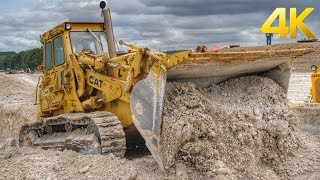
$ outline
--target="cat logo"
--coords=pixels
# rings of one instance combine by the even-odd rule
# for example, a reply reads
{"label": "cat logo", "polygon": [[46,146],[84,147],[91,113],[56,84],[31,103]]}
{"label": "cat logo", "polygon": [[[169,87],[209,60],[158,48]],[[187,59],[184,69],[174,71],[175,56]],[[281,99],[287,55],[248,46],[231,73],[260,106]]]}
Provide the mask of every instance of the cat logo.
{"label": "cat logo", "polygon": [[91,84],[100,88],[102,87],[103,81],[96,78],[92,76],[90,76],[89,79],[90,84]]}

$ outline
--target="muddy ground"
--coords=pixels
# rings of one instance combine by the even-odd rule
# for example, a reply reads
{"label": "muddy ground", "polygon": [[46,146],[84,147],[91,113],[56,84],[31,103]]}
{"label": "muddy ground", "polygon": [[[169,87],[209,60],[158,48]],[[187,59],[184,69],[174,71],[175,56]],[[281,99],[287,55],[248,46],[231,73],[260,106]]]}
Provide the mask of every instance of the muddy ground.
{"label": "muddy ground", "polygon": [[[308,112],[300,117],[301,113],[288,108],[291,105],[303,102],[309,94],[310,80],[310,66],[320,62],[320,45],[312,44],[316,47],[316,51],[295,61],[288,94],[289,102],[283,96],[284,92],[278,86],[265,86],[266,81],[270,84],[269,79],[249,78],[250,82],[255,81],[255,85],[241,97],[234,97],[236,90],[231,89],[228,84],[210,89],[202,90],[190,84],[186,85],[177,84],[169,85],[177,90],[170,93],[175,97],[177,92],[182,94],[172,101],[181,108],[192,108],[190,116],[183,114],[177,120],[186,120],[190,123],[180,124],[182,128],[177,129],[182,137],[173,139],[178,144],[182,139],[186,140],[177,149],[171,148],[173,156],[167,158],[168,172],[161,172],[151,155],[127,159],[121,159],[113,156],[83,155],[70,151],[46,151],[38,149],[20,148],[16,147],[16,142],[11,137],[17,139],[18,131],[21,125],[35,120],[38,106],[34,105],[35,99],[35,88],[39,75],[32,75],[24,74],[12,75],[0,74],[0,179],[318,179],[320,164],[320,124],[314,117],[318,116],[318,112]],[[270,94],[271,89],[273,94],[278,94],[271,104],[259,103],[259,100],[266,100],[273,97],[259,95],[256,90],[265,90]],[[257,102],[256,111],[245,111],[235,108],[227,109],[232,105],[241,106],[242,100],[249,103],[245,107],[254,107]],[[224,113],[229,118],[225,119],[227,123],[219,122],[212,126],[212,118],[222,120],[220,115]],[[172,113],[179,113],[170,110],[171,106],[165,106],[165,120],[172,117]],[[194,98],[186,104],[180,103],[186,101],[182,98]],[[255,128],[252,124],[266,125],[266,127]],[[246,100],[245,97],[259,97],[260,99]],[[275,115],[271,117],[264,116],[260,118],[260,114]],[[200,121],[192,121],[192,117],[197,117]],[[173,129],[167,128],[166,132],[170,133],[174,129],[172,125]],[[232,96],[234,101],[225,103]],[[209,106],[211,114],[205,113]],[[235,123],[239,118],[243,124]],[[242,79],[241,82],[249,82],[248,79]],[[225,93],[224,88],[228,87],[229,91]],[[216,99],[221,93],[224,97]],[[216,105],[207,105],[214,101]],[[238,119],[232,119],[236,113]],[[260,134],[260,140],[255,134]],[[184,93],[189,96],[183,97]],[[225,137],[216,138],[221,135]],[[313,115],[308,117],[308,113]]]}

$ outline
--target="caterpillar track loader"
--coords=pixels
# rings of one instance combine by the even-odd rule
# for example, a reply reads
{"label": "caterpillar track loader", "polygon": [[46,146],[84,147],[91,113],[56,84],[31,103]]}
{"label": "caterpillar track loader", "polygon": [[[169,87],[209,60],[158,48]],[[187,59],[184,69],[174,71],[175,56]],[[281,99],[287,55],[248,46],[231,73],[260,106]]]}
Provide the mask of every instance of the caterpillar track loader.
{"label": "caterpillar track loader", "polygon": [[[317,127],[319,125],[320,107],[320,72],[319,68],[315,65],[312,65],[310,75],[311,73],[310,80],[311,84],[310,89],[310,96],[307,96],[303,103],[296,104],[292,106],[298,113],[300,117],[304,120],[305,124],[310,124]],[[312,131],[318,132],[317,128],[314,129],[309,127],[304,127],[303,130],[306,131]]]}
{"label": "caterpillar track loader", "polygon": [[47,149],[71,149],[86,154],[100,154],[111,153],[122,158],[132,142],[137,142],[141,137],[161,169],[165,167],[160,153],[163,100],[167,81],[192,82],[202,86],[206,86],[224,81],[231,78],[253,74],[269,77],[279,83],[282,87],[287,88],[290,74],[290,64],[294,57],[303,55],[311,51],[309,47],[296,48],[269,47],[251,48],[239,48],[211,52],[205,51],[201,52],[184,51],[169,55],[161,52],[154,52],[147,48],[142,48],[120,41],[119,45],[126,46],[130,49],[125,52],[116,51],[116,44],[111,21],[110,10],[105,8],[105,2],[100,3],[104,19],[104,23],[83,23],[65,22],[43,34],[41,39],[43,54],[43,65],[39,67],[43,73],[39,80],[39,85],[37,91],[40,104],[37,123],[27,124],[21,128],[19,140],[20,146],[29,146]]}
{"label": "caterpillar track loader", "polygon": [[308,96],[308,99],[304,101],[305,102],[298,105],[293,106],[293,108],[295,108],[301,111],[302,112],[310,110],[314,110],[314,112],[319,112],[314,116],[316,116],[315,119],[317,119],[317,117],[320,112],[319,113],[320,105],[320,71],[318,67],[319,66],[313,65],[311,67],[311,71],[313,71],[313,73],[311,73],[311,78],[310,76],[311,81],[310,96]]}

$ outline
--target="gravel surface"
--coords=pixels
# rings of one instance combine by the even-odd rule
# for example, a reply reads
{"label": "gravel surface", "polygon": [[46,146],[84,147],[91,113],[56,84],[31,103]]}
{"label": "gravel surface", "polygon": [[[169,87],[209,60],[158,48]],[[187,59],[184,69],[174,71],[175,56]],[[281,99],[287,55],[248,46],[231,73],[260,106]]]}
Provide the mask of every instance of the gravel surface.
{"label": "gravel surface", "polygon": [[72,151],[62,151],[64,152],[38,149],[20,148],[7,146],[1,149],[0,154],[0,173],[1,175],[0,179],[67,179],[65,180],[74,179],[135,179],[137,175],[137,171],[134,163],[127,160],[118,158],[112,155],[99,156],[95,155],[89,155],[85,156]]}

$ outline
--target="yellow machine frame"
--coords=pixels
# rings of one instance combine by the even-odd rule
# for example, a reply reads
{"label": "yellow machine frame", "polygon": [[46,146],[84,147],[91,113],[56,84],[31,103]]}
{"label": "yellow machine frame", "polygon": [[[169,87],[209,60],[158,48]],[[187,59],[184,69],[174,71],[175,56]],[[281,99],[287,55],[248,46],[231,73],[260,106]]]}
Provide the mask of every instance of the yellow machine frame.
{"label": "yellow machine frame", "polygon": [[[117,115],[123,126],[125,128],[132,124],[132,115],[130,109],[130,93],[134,84],[145,77],[141,77],[141,66],[144,66],[143,70],[147,73],[149,66],[146,61],[142,61],[146,56],[151,57],[158,61],[151,67],[157,72],[163,63],[167,68],[177,64],[178,60],[185,60],[190,52],[184,52],[176,54],[169,60],[165,58],[165,54],[159,53],[156,54],[129,44],[122,43],[132,48],[132,52],[109,60],[108,55],[98,56],[93,56],[88,52],[84,52],[78,55],[74,55],[71,48],[70,36],[70,32],[86,32],[89,26],[91,31],[104,31],[103,23],[75,23],[65,22],[42,35],[41,42],[44,44],[51,42],[56,38],[62,36],[65,58],[65,63],[58,66],[54,66],[54,55],[52,52],[52,61],[53,67],[48,70],[43,70],[44,77],[40,89],[40,108],[41,110],[38,116],[39,121],[42,117],[55,116],[60,114],[98,110],[102,110],[111,112]],[[96,96],[93,96],[88,100],[81,102],[80,98],[91,92],[95,88],[103,93]],[[80,64],[93,66],[95,70],[83,69]],[[43,59],[45,59],[45,51],[43,47]],[[71,26],[71,29],[66,29],[66,26]],[[109,67],[104,70],[105,65]],[[64,74],[64,80],[62,80],[63,76],[60,74]],[[78,82],[76,86],[74,79]]]}

